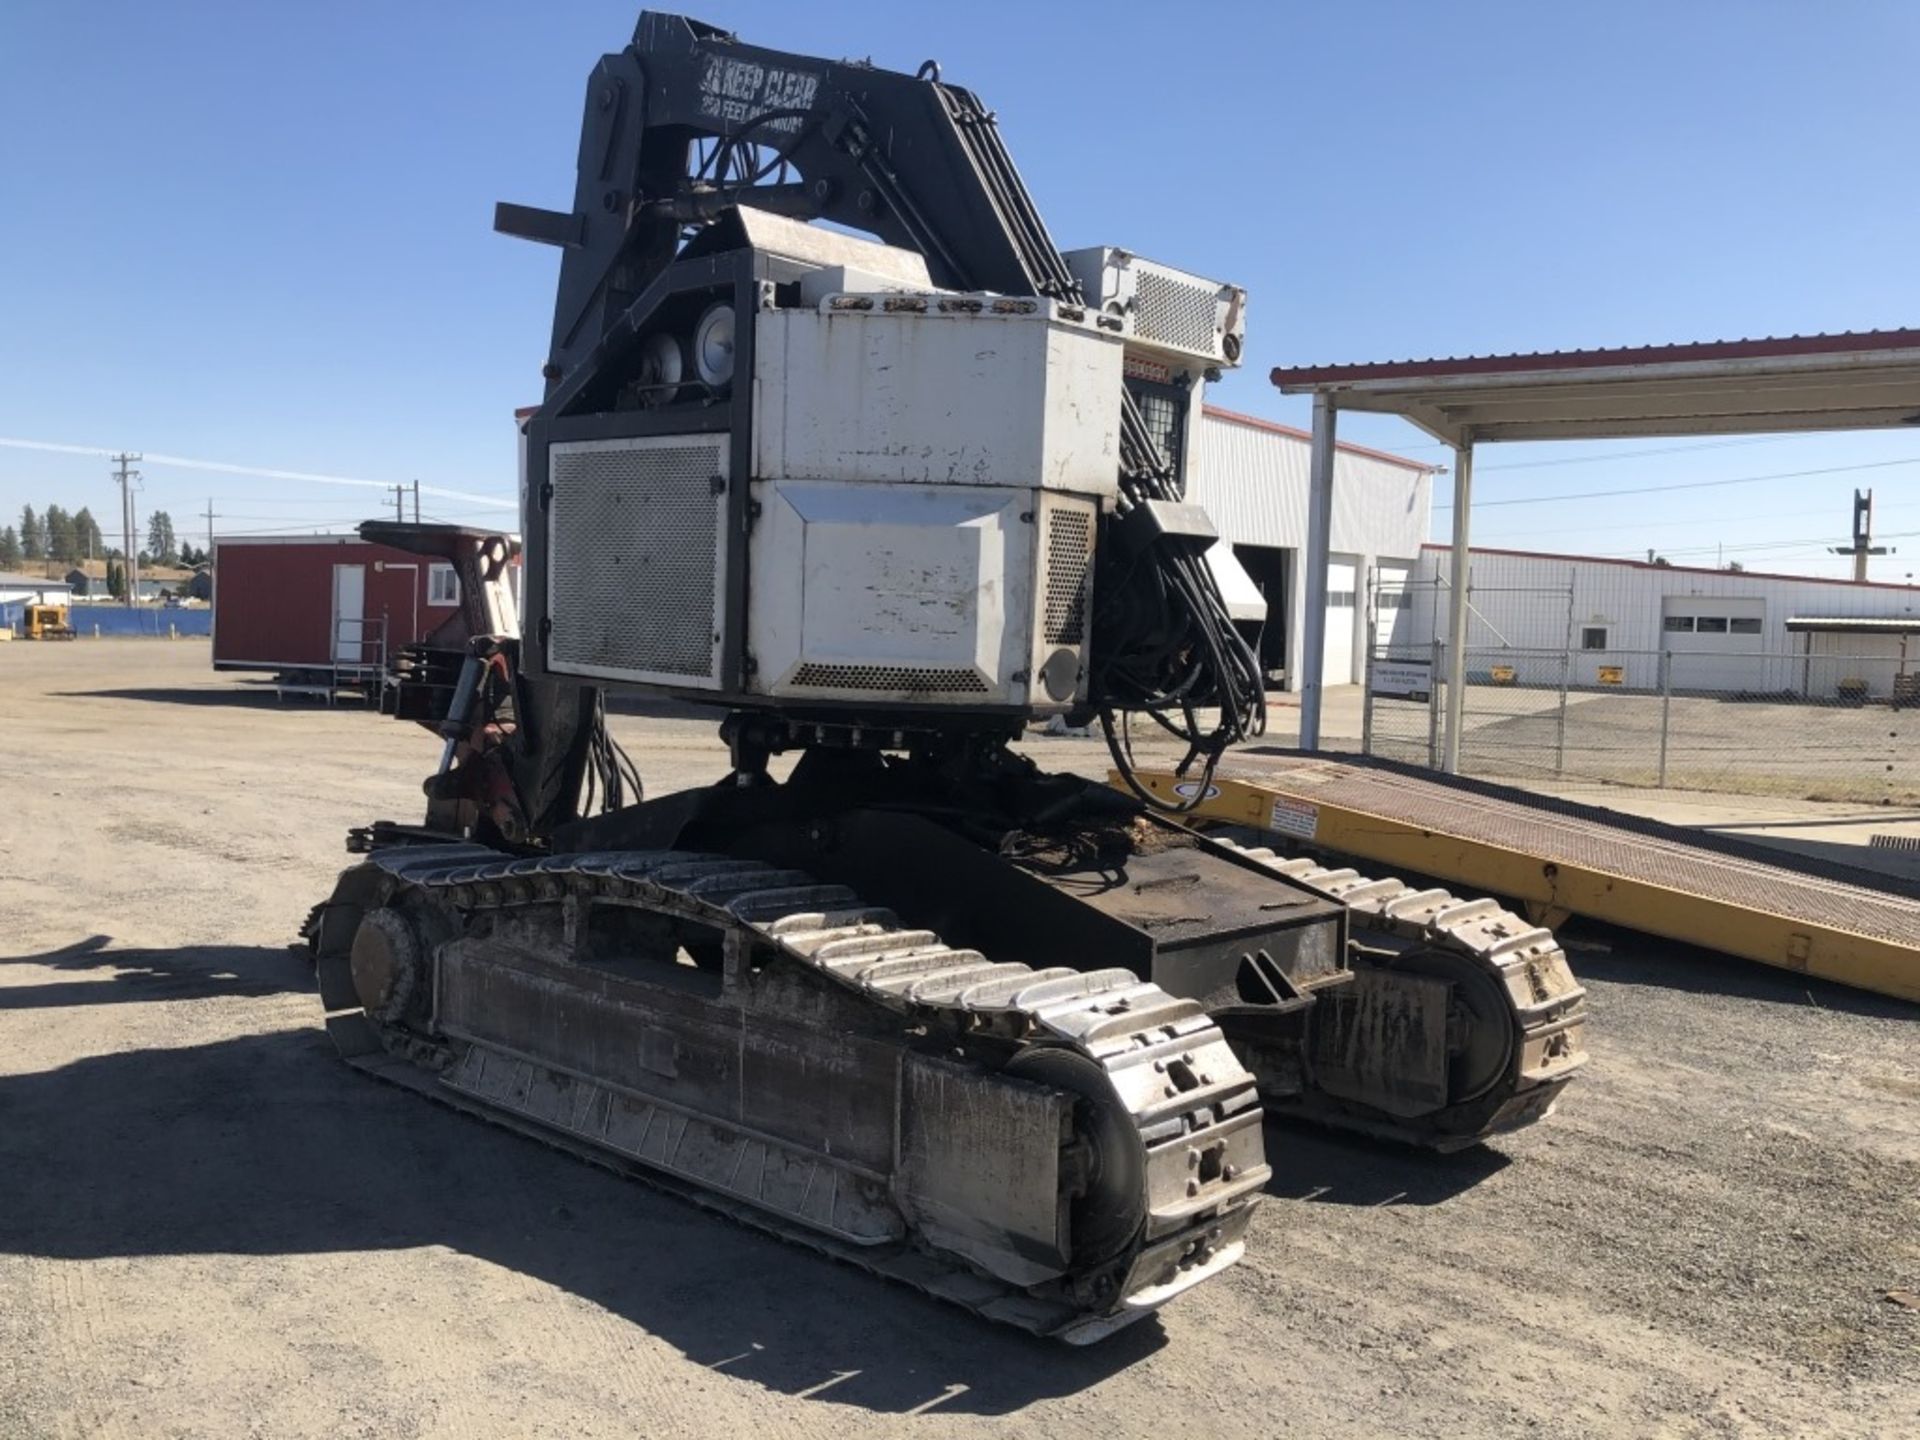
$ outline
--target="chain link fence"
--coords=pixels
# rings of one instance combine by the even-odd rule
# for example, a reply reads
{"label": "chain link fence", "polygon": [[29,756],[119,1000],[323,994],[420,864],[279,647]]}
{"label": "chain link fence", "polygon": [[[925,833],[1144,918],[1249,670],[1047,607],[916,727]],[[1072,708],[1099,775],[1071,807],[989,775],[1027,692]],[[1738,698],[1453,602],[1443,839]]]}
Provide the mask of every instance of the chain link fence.
{"label": "chain link fence", "polygon": [[[1811,646],[1799,653],[1709,653],[1468,648],[1460,752],[1461,773],[1509,781],[1653,787],[1803,799],[1902,804],[1920,803],[1920,662],[1898,657],[1822,653]],[[1438,768],[1444,743],[1446,646],[1436,642],[1379,646],[1369,657],[1363,747],[1369,754]]]}

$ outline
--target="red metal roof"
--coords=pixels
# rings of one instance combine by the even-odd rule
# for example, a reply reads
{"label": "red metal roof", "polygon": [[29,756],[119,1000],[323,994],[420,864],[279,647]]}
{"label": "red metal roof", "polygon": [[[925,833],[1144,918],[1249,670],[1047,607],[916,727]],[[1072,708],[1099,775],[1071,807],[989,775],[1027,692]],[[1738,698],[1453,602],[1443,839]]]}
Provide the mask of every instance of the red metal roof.
{"label": "red metal roof", "polygon": [[[1203,405],[1203,412],[1210,417],[1310,443],[1312,437],[1308,430],[1211,405]],[[1435,473],[1441,467],[1392,453],[1342,441],[1335,441],[1338,450],[1426,473]]]}
{"label": "red metal roof", "polygon": [[[1830,577],[1744,569],[1734,572],[1721,568],[1676,564],[1658,564],[1634,559],[1491,547],[1474,544],[1469,547],[1471,555],[1488,555],[1624,567],[1669,574],[1673,573],[1714,575],[1723,578],[1763,580],[1779,580],[1905,592],[1920,592],[1920,586],[1883,581],[1856,581],[1848,577]],[[1452,547],[1447,542],[1423,542],[1422,550],[1449,553]]]}
{"label": "red metal roof", "polygon": [[1336,382],[1593,369],[1619,366],[1823,355],[1920,348],[1920,329],[1898,329],[1656,345],[1274,368],[1270,378],[1279,387],[1311,386]]}

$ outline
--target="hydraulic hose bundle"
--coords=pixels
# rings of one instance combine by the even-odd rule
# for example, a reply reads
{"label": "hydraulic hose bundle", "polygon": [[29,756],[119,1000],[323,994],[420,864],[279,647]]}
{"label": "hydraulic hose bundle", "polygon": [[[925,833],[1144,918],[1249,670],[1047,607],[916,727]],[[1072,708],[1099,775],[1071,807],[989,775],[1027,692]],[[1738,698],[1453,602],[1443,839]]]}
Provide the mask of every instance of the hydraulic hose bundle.
{"label": "hydraulic hose bundle", "polygon": [[[1256,657],[1233,623],[1201,550],[1169,547],[1146,550],[1131,562],[1114,557],[1115,546],[1106,546],[1107,562],[1096,578],[1096,607],[1090,692],[1116,767],[1131,791],[1147,805],[1176,813],[1193,808],[1205,795],[1224,749],[1263,733],[1265,725],[1264,679]],[[1173,472],[1130,393],[1124,396],[1121,436],[1122,469],[1117,520],[1145,502],[1179,500]],[[1185,778],[1196,760],[1204,762],[1198,779],[1179,803],[1170,805],[1136,780],[1129,721],[1133,711],[1144,711],[1162,728],[1189,746],[1177,770]],[[1199,712],[1214,708],[1219,712],[1210,729]]]}

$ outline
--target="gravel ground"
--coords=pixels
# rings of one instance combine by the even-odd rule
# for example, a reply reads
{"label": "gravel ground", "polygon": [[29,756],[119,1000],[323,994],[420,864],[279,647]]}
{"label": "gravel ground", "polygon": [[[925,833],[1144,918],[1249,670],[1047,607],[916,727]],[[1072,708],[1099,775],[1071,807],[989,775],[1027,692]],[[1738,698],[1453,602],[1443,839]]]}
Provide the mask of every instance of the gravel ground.
{"label": "gravel ground", "polygon": [[[344,828],[377,815],[410,816],[435,743],[419,731],[352,710],[287,707],[207,670],[204,643],[107,642],[0,646],[0,774],[11,822],[0,834],[0,1436],[604,1436],[633,1434],[927,1435],[1900,1435],[1920,1432],[1920,1315],[1886,1295],[1920,1291],[1920,1075],[1911,1008],[1611,932],[1570,935],[1592,996],[1591,1065],[1555,1118],[1525,1134],[1449,1159],[1270,1127],[1276,1176],[1244,1264],[1109,1344],[1075,1352],[1003,1331],[349,1072],[320,1035],[308,972],[285,944],[339,867]],[[724,758],[707,721],[621,716],[615,726],[656,791],[708,780]],[[1035,746],[1049,764],[1099,770],[1098,745],[1061,739]]]}
{"label": "gravel ground", "polygon": [[[1557,690],[1474,685],[1467,690],[1462,762],[1467,773],[1491,777],[1536,777],[1564,783],[1580,780],[1612,785],[1656,787],[1661,768],[1663,724],[1667,783],[1674,789],[1902,806],[1920,804],[1920,731],[1911,708],[1896,710],[1883,703],[1858,706],[1691,695],[1661,696],[1642,692],[1575,691],[1568,699],[1563,729]],[[1426,706],[1385,700],[1375,707],[1376,754],[1424,764],[1429,750],[1429,719]]]}

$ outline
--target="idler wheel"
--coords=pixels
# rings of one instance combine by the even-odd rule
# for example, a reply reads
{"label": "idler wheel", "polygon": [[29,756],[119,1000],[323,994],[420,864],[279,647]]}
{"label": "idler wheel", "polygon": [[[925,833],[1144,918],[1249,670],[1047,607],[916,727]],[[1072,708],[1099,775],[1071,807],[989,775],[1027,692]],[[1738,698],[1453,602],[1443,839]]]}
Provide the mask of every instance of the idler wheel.
{"label": "idler wheel", "polygon": [[393,1024],[401,1020],[419,987],[423,965],[423,947],[410,922],[392,907],[380,907],[365,916],[353,939],[349,962],[354,991],[368,1015],[380,1023]]}
{"label": "idler wheel", "polygon": [[1514,1060],[1515,1027],[1510,1004],[1498,981],[1475,961],[1446,951],[1422,949],[1405,956],[1395,968],[1451,982],[1454,1004],[1462,1012],[1466,1028],[1449,1060],[1448,1106],[1463,1104],[1487,1093],[1509,1073]]}
{"label": "idler wheel", "polygon": [[1003,1069],[1007,1075],[1075,1096],[1075,1135],[1083,1161],[1081,1182],[1069,1205],[1071,1264],[1076,1271],[1096,1267],[1118,1257],[1136,1238],[1146,1218],[1145,1153],[1134,1123],[1105,1072],[1097,1063],[1069,1049],[1041,1045],[1022,1050]]}

